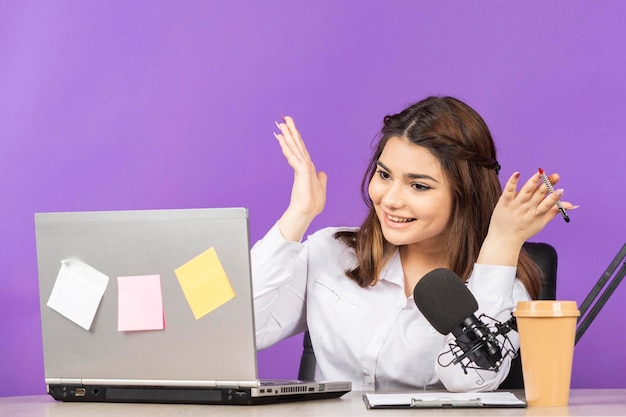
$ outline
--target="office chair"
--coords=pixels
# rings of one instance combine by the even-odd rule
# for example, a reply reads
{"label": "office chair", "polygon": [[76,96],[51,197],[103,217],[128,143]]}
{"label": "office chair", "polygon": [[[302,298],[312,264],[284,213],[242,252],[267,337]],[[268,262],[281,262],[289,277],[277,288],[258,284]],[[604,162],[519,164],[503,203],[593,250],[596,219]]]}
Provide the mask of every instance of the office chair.
{"label": "office chair", "polygon": [[[545,243],[531,242],[525,242],[524,248],[532,259],[537,263],[543,274],[542,288],[539,295],[538,299],[548,300],[552,300],[556,299],[556,283],[558,258],[556,250],[550,245]],[[303,338],[303,352],[300,363],[298,379],[303,380],[314,380],[316,363],[315,357],[309,333],[306,331]],[[500,385],[499,389],[521,389],[524,387],[520,354],[511,363],[511,367],[508,376]]]}

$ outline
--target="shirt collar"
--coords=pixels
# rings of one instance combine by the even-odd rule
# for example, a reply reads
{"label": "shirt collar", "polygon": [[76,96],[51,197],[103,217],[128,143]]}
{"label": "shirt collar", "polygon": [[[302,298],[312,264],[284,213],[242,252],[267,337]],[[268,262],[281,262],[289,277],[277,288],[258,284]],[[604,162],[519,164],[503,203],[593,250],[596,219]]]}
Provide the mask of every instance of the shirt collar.
{"label": "shirt collar", "polygon": [[402,288],[404,288],[404,274],[398,248],[395,249],[395,250],[381,272],[380,276],[380,280],[384,280],[398,285]]}

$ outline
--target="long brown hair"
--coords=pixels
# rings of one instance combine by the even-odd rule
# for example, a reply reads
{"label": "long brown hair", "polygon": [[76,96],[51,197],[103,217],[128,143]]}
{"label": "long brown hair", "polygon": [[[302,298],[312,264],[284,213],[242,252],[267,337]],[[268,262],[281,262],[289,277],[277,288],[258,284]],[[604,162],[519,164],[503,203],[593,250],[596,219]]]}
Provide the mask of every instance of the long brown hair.
{"label": "long brown hair", "polygon": [[[395,249],[383,236],[380,224],[368,193],[368,185],[376,170],[376,164],[388,140],[393,137],[406,138],[412,143],[426,148],[437,158],[451,186],[453,203],[445,250],[449,268],[464,280],[468,279],[487,233],[492,212],[501,194],[501,187],[498,177],[500,167],[497,161],[495,144],[487,125],[479,114],[466,104],[452,97],[428,97],[397,114],[384,117],[384,123],[376,149],[369,163],[361,185],[363,199],[370,210],[359,230],[353,231],[339,231],[334,235],[355,250],[358,262],[357,268],[346,271],[346,275],[355,280],[363,287],[375,285],[384,266]],[[522,250],[519,257],[517,274],[532,298],[537,298],[541,287],[541,273],[534,261]]]}

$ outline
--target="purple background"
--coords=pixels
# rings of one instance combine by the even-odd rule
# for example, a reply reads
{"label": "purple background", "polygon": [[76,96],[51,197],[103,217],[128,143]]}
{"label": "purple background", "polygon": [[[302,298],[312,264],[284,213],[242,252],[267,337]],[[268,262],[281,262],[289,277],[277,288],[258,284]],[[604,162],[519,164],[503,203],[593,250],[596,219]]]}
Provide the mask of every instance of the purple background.
{"label": "purple background", "polygon": [[[550,242],[560,253],[558,297],[581,302],[624,242],[624,134],[626,130],[625,1],[578,1],[473,2],[375,1],[7,1],[0,2],[0,361],[0,396],[44,393],[33,216],[34,212],[244,206],[250,209],[252,240],[258,239],[275,222],[288,202],[292,174],[273,137],[274,123],[283,113],[295,116],[318,167],[329,174],[328,205],[312,227],[359,224],[364,212],[358,188],[372,140],[381,125],[382,117],[430,94],[450,94],[465,100],[484,116],[498,144],[503,179],[518,170],[527,178],[539,167],[562,174],[565,199],[581,205],[567,225],[559,217],[533,240]],[[572,387],[626,387],[623,371],[626,359],[624,307],[626,288],[620,287],[576,348]],[[299,335],[259,354],[262,378],[295,378],[302,340]]]}

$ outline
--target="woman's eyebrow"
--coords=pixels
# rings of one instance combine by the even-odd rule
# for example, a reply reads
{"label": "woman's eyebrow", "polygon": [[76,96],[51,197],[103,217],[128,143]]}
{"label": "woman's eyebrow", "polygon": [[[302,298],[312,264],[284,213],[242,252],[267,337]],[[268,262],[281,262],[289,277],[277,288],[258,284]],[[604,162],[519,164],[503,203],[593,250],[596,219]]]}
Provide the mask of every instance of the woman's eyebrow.
{"label": "woman's eyebrow", "polygon": [[[406,173],[408,174],[404,174],[404,178],[405,177],[409,179],[425,179],[433,181],[438,183],[439,181],[429,175],[425,174]],[[380,160],[376,162],[378,166],[389,172],[391,172],[391,170],[383,163]]]}

